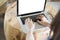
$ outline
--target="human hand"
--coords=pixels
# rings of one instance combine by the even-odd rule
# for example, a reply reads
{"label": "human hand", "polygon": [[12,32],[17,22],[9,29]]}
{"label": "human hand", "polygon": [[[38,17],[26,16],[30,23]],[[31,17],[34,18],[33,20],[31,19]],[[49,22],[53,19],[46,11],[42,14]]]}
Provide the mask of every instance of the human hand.
{"label": "human hand", "polygon": [[40,20],[37,20],[38,23],[44,26],[48,26],[49,25],[48,20],[42,15],[38,15],[40,16],[36,16],[38,17],[36,18]]}
{"label": "human hand", "polygon": [[33,32],[35,25],[33,21],[31,20],[33,19],[27,18],[25,21],[25,23],[27,31],[26,40],[34,40]]}
{"label": "human hand", "polygon": [[35,26],[34,21],[33,23],[32,19],[28,18],[25,20],[26,29],[29,31],[33,31],[33,30]]}

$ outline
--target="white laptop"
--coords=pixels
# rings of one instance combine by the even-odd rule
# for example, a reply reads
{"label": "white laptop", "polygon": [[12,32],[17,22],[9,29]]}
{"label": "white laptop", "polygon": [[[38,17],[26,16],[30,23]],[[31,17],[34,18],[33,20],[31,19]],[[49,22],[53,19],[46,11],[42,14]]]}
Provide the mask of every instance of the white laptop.
{"label": "white laptop", "polygon": [[26,28],[25,27],[25,19],[27,18],[31,18],[35,23],[36,21],[36,17],[41,14],[41,15],[45,15],[43,13],[45,9],[46,4],[46,0],[17,0],[17,5],[18,9],[17,10],[17,18],[20,24],[20,25],[24,32],[25,32]]}

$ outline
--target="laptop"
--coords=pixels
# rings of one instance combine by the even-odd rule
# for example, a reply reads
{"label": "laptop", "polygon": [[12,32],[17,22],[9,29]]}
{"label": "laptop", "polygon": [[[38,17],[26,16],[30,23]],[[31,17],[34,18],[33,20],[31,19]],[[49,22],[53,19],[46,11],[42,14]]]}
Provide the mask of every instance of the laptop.
{"label": "laptop", "polygon": [[[25,25],[25,21],[27,18],[31,18],[35,23],[36,21],[36,17],[39,15],[44,15],[45,17],[44,13],[46,4],[46,0],[17,0],[17,18],[20,24],[20,25],[24,32],[26,32],[25,29],[26,31]],[[38,29],[40,27],[36,28]],[[38,24],[36,25],[38,26]],[[46,18],[47,18],[47,17],[46,16]]]}

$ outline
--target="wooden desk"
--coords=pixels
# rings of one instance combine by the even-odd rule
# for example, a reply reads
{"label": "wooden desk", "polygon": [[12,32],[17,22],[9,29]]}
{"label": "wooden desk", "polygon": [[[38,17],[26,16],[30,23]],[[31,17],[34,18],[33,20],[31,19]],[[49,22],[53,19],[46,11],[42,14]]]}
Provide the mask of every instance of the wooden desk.
{"label": "wooden desk", "polygon": [[0,0],[0,14],[6,13],[5,12],[6,8],[6,4],[7,0]]}
{"label": "wooden desk", "polygon": [[0,6],[1,6],[8,0],[0,0]]}
{"label": "wooden desk", "polygon": [[59,10],[60,8],[60,2],[49,2],[46,4],[46,8],[45,11],[49,13],[50,13],[54,18],[55,16]]}

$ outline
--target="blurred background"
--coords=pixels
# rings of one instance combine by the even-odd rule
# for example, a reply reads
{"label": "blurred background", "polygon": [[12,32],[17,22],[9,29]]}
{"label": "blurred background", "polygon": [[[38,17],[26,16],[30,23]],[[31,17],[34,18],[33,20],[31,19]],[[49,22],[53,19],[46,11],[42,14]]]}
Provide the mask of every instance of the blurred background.
{"label": "blurred background", "polygon": [[[4,18],[5,12],[8,6],[12,4],[14,2],[18,0],[0,0],[0,40],[5,40],[4,31]],[[60,2],[60,0],[47,0],[47,2]]]}

